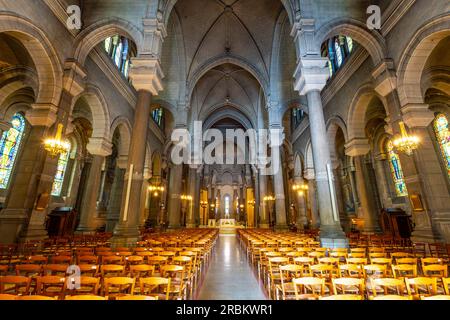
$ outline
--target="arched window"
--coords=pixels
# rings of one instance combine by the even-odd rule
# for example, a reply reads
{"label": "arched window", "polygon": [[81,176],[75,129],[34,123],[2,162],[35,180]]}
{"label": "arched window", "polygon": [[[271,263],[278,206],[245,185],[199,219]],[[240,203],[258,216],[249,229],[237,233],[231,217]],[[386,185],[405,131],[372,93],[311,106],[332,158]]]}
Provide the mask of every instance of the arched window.
{"label": "arched window", "polygon": [[438,114],[434,121],[434,129],[437,141],[438,142],[444,164],[446,168],[447,173],[450,179],[450,132],[448,126],[449,125],[447,117],[443,114]]}
{"label": "arched window", "polygon": [[134,45],[131,41],[124,37],[118,35],[105,39],[104,43],[104,47],[106,52],[123,75],[128,78],[129,71],[131,58],[135,56],[137,51]]}
{"label": "arched window", "polygon": [[11,122],[12,128],[8,131],[3,133],[0,143],[0,189],[6,189],[8,186],[10,178],[15,162],[17,155],[23,136],[25,128],[25,119],[21,114],[17,113],[12,118]]}
{"label": "arched window", "polygon": [[294,131],[300,124],[304,118],[305,116],[303,109],[299,108],[293,108],[292,111],[292,116],[291,120],[292,120],[291,126]]}
{"label": "arched window", "polygon": [[395,187],[395,192],[398,197],[403,197],[408,195],[408,194],[405,182],[399,156],[395,151],[392,141],[388,141],[386,147],[389,159],[389,163],[393,180]]}
{"label": "arched window", "polygon": [[52,187],[52,190],[51,195],[54,196],[61,196],[62,189],[66,172],[67,166],[69,160],[70,148],[71,150],[70,146],[67,152],[61,154],[58,160],[57,169],[57,170]]}
{"label": "arched window", "polygon": [[164,109],[162,108],[157,108],[152,111],[152,118],[161,129],[165,128],[164,127]]}
{"label": "arched window", "polygon": [[343,66],[345,62],[353,51],[355,44],[352,38],[345,36],[335,36],[325,42],[322,46],[322,57],[327,57],[329,60],[328,67],[330,72],[330,76],[332,76]]}

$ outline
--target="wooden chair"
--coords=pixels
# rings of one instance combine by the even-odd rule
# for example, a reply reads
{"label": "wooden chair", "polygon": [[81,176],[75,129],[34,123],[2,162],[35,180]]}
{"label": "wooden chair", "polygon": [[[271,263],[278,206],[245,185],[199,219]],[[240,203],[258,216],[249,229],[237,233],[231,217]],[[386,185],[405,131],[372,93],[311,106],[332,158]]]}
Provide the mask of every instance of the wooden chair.
{"label": "wooden chair", "polygon": [[40,255],[35,255],[37,256],[29,256],[26,261],[24,261],[25,263],[34,264],[41,264],[39,265],[47,264],[48,262],[48,257]]}
{"label": "wooden chair", "polygon": [[335,295],[323,297],[320,297],[319,300],[363,300],[362,296],[361,295],[343,294],[341,295]]}
{"label": "wooden chair", "polygon": [[294,288],[295,296],[295,300],[316,300],[320,297],[324,295],[326,288],[325,279],[318,278],[312,277],[303,277],[301,278],[297,278],[292,280]]}
{"label": "wooden chair", "polygon": [[392,271],[394,278],[416,278],[417,276],[417,265],[403,264],[401,265],[392,265]]}
{"label": "wooden chair", "polygon": [[122,256],[114,255],[110,255],[106,256],[103,256],[102,259],[102,264],[105,265],[113,264],[114,265],[119,265],[123,263],[123,258]]}
{"label": "wooden chair", "polygon": [[303,271],[302,270],[302,275],[303,277],[307,276],[311,276],[310,273],[310,266],[314,265],[314,258],[308,257],[297,257],[299,258],[294,258],[294,264],[296,264],[302,267]]}
{"label": "wooden chair", "polygon": [[26,296],[18,296],[18,299],[16,300],[33,301],[41,301],[50,300],[48,301],[55,300],[59,300],[57,299],[59,298],[50,296],[34,295],[30,295]]}
{"label": "wooden chair", "polygon": [[418,299],[422,294],[426,296],[432,296],[437,294],[437,278],[432,278],[418,277],[416,278],[405,278],[406,286],[409,295],[413,296],[414,298]]}
{"label": "wooden chair", "polygon": [[386,265],[382,265],[370,264],[371,265],[367,265],[363,266],[363,270],[364,278],[367,279],[370,277],[372,278],[381,277],[386,277],[386,273],[387,267]]}
{"label": "wooden chair", "polygon": [[36,291],[37,295],[55,297],[61,298],[64,296],[66,280],[65,277],[55,276],[43,276],[41,277],[37,277],[37,282]]}
{"label": "wooden chair", "polygon": [[43,275],[42,274],[42,266],[37,264],[20,264],[15,266],[16,274],[18,276],[34,277]]}
{"label": "wooden chair", "polygon": [[43,268],[43,275],[48,275],[57,276],[55,275],[61,276],[65,276],[69,267],[69,265],[61,264],[51,264],[47,265],[44,265]]}
{"label": "wooden chair", "polygon": [[185,269],[183,266],[173,265],[165,265],[161,267],[161,276],[164,278],[171,278],[170,294],[172,299],[179,300],[186,300],[187,293],[186,286],[184,281],[185,277]]}
{"label": "wooden chair", "polygon": [[137,295],[124,295],[126,296],[121,296],[116,298],[116,300],[123,300],[136,301],[153,300],[158,300],[158,297],[149,296]]}
{"label": "wooden chair", "polygon": [[361,295],[362,298],[364,298],[365,288],[364,279],[350,278],[333,278],[332,281],[333,287],[333,291],[334,295],[339,295],[354,294]]}
{"label": "wooden chair", "polygon": [[422,267],[423,275],[427,277],[431,277],[446,278],[448,277],[448,269],[447,265],[442,265],[438,264],[436,265],[427,265]]}
{"label": "wooden chair", "polygon": [[280,285],[281,285],[281,283],[280,266],[289,264],[289,258],[283,257],[272,257],[268,259],[269,272],[268,273],[268,282],[267,280],[268,285],[269,299],[270,299],[275,296],[276,292],[276,287]]}
{"label": "wooden chair", "polygon": [[97,265],[99,261],[99,259],[97,256],[93,255],[81,255],[83,256],[79,256],[77,260],[78,260],[78,264],[90,264]]}
{"label": "wooden chair", "polygon": [[368,264],[368,259],[366,258],[347,258],[346,261],[347,264],[353,264],[363,266]]}
{"label": "wooden chair", "polygon": [[59,264],[70,265],[73,257],[69,256],[57,255],[59,256],[54,256],[51,258],[52,264]]}
{"label": "wooden chair", "polygon": [[139,278],[140,290],[140,294],[150,296],[156,297],[163,300],[170,300],[171,282],[171,278],[152,277],[147,278]]}
{"label": "wooden chair", "polygon": [[21,294],[24,295],[28,295],[30,292],[31,278],[22,276],[3,276],[1,277],[0,278],[0,294],[13,294],[17,295]]}
{"label": "wooden chair", "polygon": [[280,301],[280,291],[282,300],[291,300],[295,299],[295,291],[292,280],[296,278],[301,278],[302,276],[303,269],[301,266],[293,264],[289,264],[287,265],[283,265],[279,267],[280,272],[281,284],[276,287],[276,299]]}
{"label": "wooden chair", "polygon": [[7,300],[17,300],[18,298],[18,296],[10,294],[0,294],[0,301]]}
{"label": "wooden chair", "polygon": [[388,278],[370,278],[371,287],[370,293],[368,291],[369,298],[376,297],[380,295],[384,295],[386,296],[394,294],[395,295],[403,295],[405,287],[405,283],[402,279]]}
{"label": "wooden chair", "polygon": [[361,265],[355,264],[341,264],[338,266],[339,272],[339,276],[342,277],[358,278],[362,278],[363,276],[363,269]]}
{"label": "wooden chair", "polygon": [[442,281],[444,289],[446,295],[450,295],[450,288],[449,290],[450,284],[450,278],[443,278]]}
{"label": "wooden chair", "polygon": [[379,295],[381,296],[372,297],[371,300],[412,300],[412,297],[410,296],[392,295]]}
{"label": "wooden chair", "polygon": [[65,300],[80,301],[94,301],[99,300],[97,301],[107,300],[107,298],[105,297],[100,296],[96,295],[77,295],[75,296],[67,296],[66,295]]}
{"label": "wooden chair", "polygon": [[161,272],[161,267],[167,264],[168,262],[168,257],[156,256],[151,256],[147,257],[147,263],[155,267],[155,272],[160,274]]}
{"label": "wooden chair", "polygon": [[98,295],[100,287],[100,278],[94,277],[81,276],[77,279],[70,277],[67,278],[65,293],[69,292],[70,295]]}
{"label": "wooden chair", "polygon": [[152,277],[154,274],[155,270],[155,266],[143,264],[139,265],[131,265],[130,268],[130,276],[135,278],[138,279],[142,277]]}
{"label": "wooden chair", "polygon": [[94,264],[81,264],[77,266],[81,269],[80,270],[81,274],[85,276],[90,276],[94,277],[98,274],[99,268],[100,267]]}
{"label": "wooden chair", "polygon": [[109,278],[104,278],[104,295],[110,298],[115,298],[122,295],[134,295],[135,280],[134,278],[126,277],[113,277]]}
{"label": "wooden chair", "polygon": [[102,265],[101,268],[101,274],[102,278],[111,277],[120,277],[124,275],[125,273],[125,267],[122,265]]}
{"label": "wooden chair", "polygon": [[434,296],[421,296],[421,300],[450,300],[450,295],[436,295]]}

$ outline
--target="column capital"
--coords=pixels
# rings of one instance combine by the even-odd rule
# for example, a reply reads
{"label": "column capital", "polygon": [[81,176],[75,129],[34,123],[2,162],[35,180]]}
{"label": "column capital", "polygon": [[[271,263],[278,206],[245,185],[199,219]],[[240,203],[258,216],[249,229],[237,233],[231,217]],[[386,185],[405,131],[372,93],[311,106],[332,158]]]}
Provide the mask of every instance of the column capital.
{"label": "column capital", "polygon": [[295,80],[294,85],[294,90],[299,91],[299,95],[305,95],[311,91],[322,91],[326,84],[330,76],[329,70],[327,67],[328,59],[323,57],[317,56],[312,57],[302,58],[296,68],[294,75]]}
{"label": "column capital", "polygon": [[314,180],[315,178],[315,172],[314,168],[306,168],[304,171],[304,178],[308,180]]}
{"label": "column capital", "polygon": [[85,89],[85,81],[87,77],[87,73],[85,69],[77,60],[73,59],[67,59],[64,64],[64,78],[63,82],[64,88],[71,96],[75,97],[81,94]]}
{"label": "column capital", "polygon": [[374,78],[374,82],[375,90],[378,94],[384,97],[391,93],[393,91],[397,89],[397,79],[394,68],[394,62],[390,59],[384,59],[380,64],[375,67],[372,73],[372,77]]}
{"label": "column capital", "polygon": [[367,138],[355,138],[348,142],[345,146],[345,153],[346,155],[354,157],[359,156],[363,156],[367,154],[370,150],[370,146]]}
{"label": "column capital", "polygon": [[142,90],[151,92],[154,96],[158,95],[159,91],[163,91],[162,79],[165,77],[161,68],[159,59],[153,57],[139,56],[141,57],[132,58],[132,68],[130,69],[129,76],[135,89],[138,91]]}
{"label": "column capital", "polygon": [[105,157],[111,155],[112,151],[112,146],[111,142],[104,138],[96,138],[94,137],[89,139],[89,142],[86,147],[89,153],[93,155],[97,155]]}
{"label": "column capital", "polygon": [[32,104],[30,109],[25,112],[25,117],[29,123],[33,126],[40,126],[51,127],[56,121],[57,117],[58,107],[52,104]]}
{"label": "column capital", "polygon": [[117,168],[122,169],[127,169],[128,161],[128,155],[120,155],[117,157],[116,164]]}
{"label": "column capital", "polygon": [[427,127],[433,120],[435,116],[433,112],[429,108],[429,104],[413,103],[409,103],[401,107],[402,116],[404,123],[410,128],[414,128]]}

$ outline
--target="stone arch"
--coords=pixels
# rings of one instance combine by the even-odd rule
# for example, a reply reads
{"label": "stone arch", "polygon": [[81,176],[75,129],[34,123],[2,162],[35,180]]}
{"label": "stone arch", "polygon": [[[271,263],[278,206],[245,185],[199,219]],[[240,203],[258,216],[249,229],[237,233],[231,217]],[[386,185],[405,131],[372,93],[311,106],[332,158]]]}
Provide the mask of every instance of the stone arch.
{"label": "stone arch", "polygon": [[63,76],[62,65],[51,42],[46,36],[44,32],[33,24],[30,20],[16,14],[8,12],[4,12],[0,14],[0,33],[8,33],[20,41],[28,51],[34,62],[39,82],[39,89],[36,95],[36,103],[49,103],[58,106],[61,95],[63,82]]}
{"label": "stone arch", "polygon": [[244,108],[240,106],[228,103],[224,104],[217,105],[210,108],[209,112],[205,116],[200,118],[199,120],[204,121],[204,128],[208,129],[212,126],[218,121],[223,119],[227,117],[232,119],[240,123],[246,129],[256,128],[254,124],[250,119],[249,115],[244,112]]}
{"label": "stone arch", "polygon": [[7,98],[16,92],[22,89],[27,88],[31,88],[33,91],[35,96],[39,89],[39,82],[37,73],[29,68],[19,67],[9,68],[7,70],[3,70],[0,76],[0,109]]}
{"label": "stone arch", "polygon": [[231,54],[211,58],[204,63],[192,73],[187,82],[188,83],[187,88],[188,86],[187,98],[190,102],[194,90],[196,85],[201,78],[209,71],[214,68],[223,64],[231,64],[240,67],[248,72],[257,80],[261,87],[264,93],[267,98],[269,90],[268,77],[261,74],[250,62],[246,60],[241,57],[234,56]]}
{"label": "stone arch", "polygon": [[357,20],[348,18],[339,18],[331,21],[320,28],[315,35],[317,49],[320,48],[323,42],[334,36],[341,35],[349,36],[365,48],[368,52],[373,60],[374,66],[378,66],[387,56],[387,49],[385,41],[381,34],[377,32],[371,32],[367,29],[365,24]]}
{"label": "stone arch", "polygon": [[106,140],[110,141],[111,136],[110,129],[110,119],[109,110],[105,99],[99,88],[91,84],[88,84],[84,92],[74,99],[73,100],[73,104],[70,111],[72,111],[74,107],[76,102],[79,98],[84,97],[88,103],[90,110],[92,114],[92,125],[93,129],[92,138]]}
{"label": "stone arch", "polygon": [[296,153],[294,157],[294,177],[302,177],[303,175],[303,163],[301,157],[299,153]]}
{"label": "stone arch", "polygon": [[118,130],[120,134],[120,140],[118,148],[118,153],[119,157],[128,156],[130,143],[131,143],[131,137],[132,127],[130,122],[128,118],[120,116],[115,119],[112,124],[110,130],[110,134],[109,141],[112,141],[114,133]]}
{"label": "stone arch", "polygon": [[397,75],[398,81],[398,91],[401,104],[403,106],[409,103],[423,103],[424,99],[421,88],[421,77],[427,60],[434,49],[442,39],[450,35],[450,14],[446,13],[435,18],[425,23],[412,37],[409,43],[403,53],[400,59]]}
{"label": "stone arch", "polygon": [[308,142],[305,149],[305,166],[304,171],[305,177],[309,172],[314,173],[314,160],[313,156],[312,145],[311,141],[308,141]]}
{"label": "stone arch", "polygon": [[97,22],[89,26],[85,29],[75,38],[74,51],[73,56],[83,67],[90,52],[102,41],[108,37],[118,34],[126,37],[133,41],[136,44],[138,53],[142,51],[143,35],[139,28],[129,21],[116,17],[111,17]]}
{"label": "stone arch", "polygon": [[345,140],[346,144],[348,142],[348,138],[347,129],[345,122],[340,116],[336,115],[330,118],[327,122],[327,133],[329,145],[331,159],[337,159],[337,153],[335,141],[336,141],[336,136],[338,132],[339,129],[341,129],[344,135]]}
{"label": "stone arch", "polygon": [[[358,89],[351,102],[348,112],[346,124],[347,130],[346,141],[350,141],[356,138],[365,138],[365,116],[367,108],[373,98],[378,96],[374,89],[372,85],[368,83],[364,84]],[[386,114],[389,114],[384,103],[383,104],[386,111]]]}
{"label": "stone arch", "polygon": [[152,156],[152,165],[151,167],[153,176],[162,176],[162,161],[161,154],[157,151],[155,151]]}

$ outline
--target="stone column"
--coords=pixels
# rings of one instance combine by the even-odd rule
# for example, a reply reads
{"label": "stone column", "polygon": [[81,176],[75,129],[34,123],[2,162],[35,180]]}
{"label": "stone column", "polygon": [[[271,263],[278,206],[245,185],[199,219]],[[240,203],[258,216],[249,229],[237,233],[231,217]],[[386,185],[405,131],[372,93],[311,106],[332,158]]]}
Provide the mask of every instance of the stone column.
{"label": "stone column", "polygon": [[[298,192],[294,192],[294,199],[296,199],[297,207],[297,214],[296,221],[297,227],[299,230],[303,230],[308,224],[307,213],[307,206],[306,199],[309,189],[309,187],[307,191],[303,191],[303,194],[298,194]],[[303,177],[299,176],[298,177],[294,177],[294,183],[298,185],[304,185],[305,183]]]}
{"label": "stone column", "polygon": [[149,180],[151,177],[151,169],[147,167],[145,168],[144,169],[144,177],[141,190],[140,216],[139,227],[144,227],[144,226],[149,214],[149,204],[150,194],[148,189],[149,187]]}
{"label": "stone column", "polygon": [[[320,91],[318,90],[312,90],[307,92],[310,126],[312,146],[314,162],[315,176],[318,195],[318,204],[320,215],[321,227],[320,225],[322,244],[332,246],[346,244],[345,236],[340,224],[339,215],[337,211],[337,200],[334,191],[330,188],[330,184],[334,184],[334,178],[332,174],[331,166],[331,161],[324,117]],[[337,240],[345,240],[345,241],[335,241]]]}
{"label": "stone column", "polygon": [[259,228],[269,228],[270,226],[269,216],[268,211],[267,203],[264,201],[264,197],[268,195],[267,192],[267,176],[265,175],[260,174],[259,177],[259,203],[260,207],[259,211],[260,221]]}
{"label": "stone column", "polygon": [[151,92],[142,89],[138,91],[138,98],[135,110],[135,115],[132,133],[131,142],[128,158],[127,170],[124,179],[124,188],[123,192],[120,219],[114,231],[114,236],[112,240],[113,244],[127,245],[135,242],[140,238],[139,223],[141,199],[146,150],[146,144],[150,114]]}
{"label": "stone column", "polygon": [[96,222],[97,202],[99,190],[101,182],[102,168],[105,158],[101,155],[97,155],[93,154],[92,157],[92,162],[90,168],[86,186],[83,196],[83,200],[81,204],[80,213],[80,222],[77,229],[77,232],[85,234],[94,233],[97,227]]}
{"label": "stone column", "polygon": [[107,209],[107,217],[106,232],[113,232],[116,224],[118,223],[120,216],[120,209],[122,198],[123,191],[124,187],[124,178],[126,170],[125,165],[123,168],[118,165],[115,170],[114,180],[111,191],[111,195],[109,205]]}
{"label": "stone column", "polygon": [[363,231],[368,234],[372,234],[379,230],[378,217],[373,201],[370,199],[374,196],[369,194],[367,184],[368,180],[364,173],[365,160],[363,155],[359,155],[354,157],[355,164],[356,170],[356,180],[358,193],[362,208],[364,223]]}
{"label": "stone column", "polygon": [[193,228],[197,227],[195,218],[194,205],[193,201],[195,201],[200,196],[196,196],[197,174],[197,169],[195,168],[190,168],[189,171],[188,193],[192,198],[192,201],[187,201],[186,208],[187,212],[186,223],[186,227],[189,228]]}
{"label": "stone column", "polygon": [[169,228],[176,229],[181,227],[181,199],[182,175],[183,169],[182,165],[173,165],[170,171],[169,189],[169,193],[168,214]]}
{"label": "stone column", "polygon": [[378,189],[379,194],[380,194],[383,207],[386,208],[390,207],[392,205],[392,201],[391,196],[389,191],[387,177],[388,173],[386,169],[387,166],[386,161],[386,154],[382,153],[374,157],[375,160],[374,167],[376,174]]}

